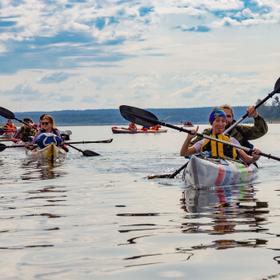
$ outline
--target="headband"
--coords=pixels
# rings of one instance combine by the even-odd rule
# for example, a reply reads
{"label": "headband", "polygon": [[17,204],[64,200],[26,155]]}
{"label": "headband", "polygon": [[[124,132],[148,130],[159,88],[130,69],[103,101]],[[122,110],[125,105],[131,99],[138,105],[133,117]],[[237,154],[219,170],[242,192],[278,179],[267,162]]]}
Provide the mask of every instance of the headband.
{"label": "headband", "polygon": [[209,122],[212,126],[212,124],[217,117],[221,117],[226,118],[226,115],[224,111],[218,108],[214,108],[211,112],[209,116]]}

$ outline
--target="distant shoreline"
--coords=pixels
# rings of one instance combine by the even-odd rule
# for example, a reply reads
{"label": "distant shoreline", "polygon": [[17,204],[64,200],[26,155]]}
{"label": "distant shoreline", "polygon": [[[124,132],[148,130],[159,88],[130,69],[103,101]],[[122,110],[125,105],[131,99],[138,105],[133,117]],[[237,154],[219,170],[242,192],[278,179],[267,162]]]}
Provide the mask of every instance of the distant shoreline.
{"label": "distant shoreline", "polygon": [[[100,126],[111,126],[127,125],[128,121],[121,116],[119,109],[95,109],[91,110],[67,110],[46,112],[53,116],[58,127],[59,126],[93,126],[91,125]],[[196,125],[201,124],[207,124],[209,113],[212,107],[204,107],[200,108],[171,108],[167,109],[163,108],[153,109],[147,109],[152,113],[161,121],[172,124],[181,124],[188,121]],[[34,122],[38,122],[40,115],[44,112],[16,112],[15,117],[21,120],[26,117],[32,118]],[[246,111],[247,107],[243,106],[238,107],[234,107],[235,119],[238,120]],[[270,120],[264,116],[268,124],[280,124],[280,119],[274,120]],[[250,124],[254,121],[250,118],[248,118],[242,123],[246,124]],[[0,123],[7,123],[4,118],[0,117]],[[16,125],[20,125],[20,124],[15,121]]]}

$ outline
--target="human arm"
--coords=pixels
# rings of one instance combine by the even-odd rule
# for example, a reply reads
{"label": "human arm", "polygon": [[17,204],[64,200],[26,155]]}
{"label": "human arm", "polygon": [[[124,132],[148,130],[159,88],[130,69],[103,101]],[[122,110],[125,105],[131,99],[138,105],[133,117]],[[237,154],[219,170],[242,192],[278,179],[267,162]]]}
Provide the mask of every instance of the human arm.
{"label": "human arm", "polygon": [[254,118],[254,122],[253,126],[245,125],[239,125],[237,126],[238,132],[239,130],[243,137],[244,138],[246,138],[248,140],[253,140],[258,138],[266,134],[268,130],[268,127],[266,122],[263,117],[259,115],[254,106],[250,106],[247,110],[248,116]]}
{"label": "human arm", "polygon": [[260,150],[259,150],[255,148],[254,150],[253,148],[252,156],[248,155],[244,150],[238,150],[239,155],[240,157],[245,163],[250,164],[256,162],[260,157]]}
{"label": "human arm", "polygon": [[[191,144],[193,145],[197,142],[203,139],[203,137],[197,135],[191,139]],[[202,134],[205,135],[211,135],[211,128],[207,128],[203,130]]]}
{"label": "human arm", "polygon": [[[260,155],[260,150],[256,149],[253,149],[252,155],[247,154],[244,150],[240,149],[237,149],[238,154],[242,161],[248,164],[254,163],[255,162],[259,159]],[[240,146],[240,143],[233,137],[231,137],[230,140],[230,142],[238,146]]]}
{"label": "human arm", "polygon": [[180,156],[184,156],[185,157],[193,154],[197,152],[198,147],[197,143],[195,145],[189,146],[191,142],[191,141],[196,135],[197,130],[198,132],[198,126],[195,131],[194,129],[192,132],[193,133],[189,133],[182,146],[180,152]]}

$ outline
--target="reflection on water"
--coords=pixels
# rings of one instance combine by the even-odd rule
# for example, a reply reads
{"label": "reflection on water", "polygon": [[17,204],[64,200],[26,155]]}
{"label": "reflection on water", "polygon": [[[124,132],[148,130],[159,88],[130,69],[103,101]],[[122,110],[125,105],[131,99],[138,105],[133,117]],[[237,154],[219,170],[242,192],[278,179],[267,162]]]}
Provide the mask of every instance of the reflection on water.
{"label": "reflection on water", "polygon": [[[199,190],[191,187],[189,187],[183,192],[183,196],[181,200],[182,209],[186,212],[185,221],[182,225],[182,231],[185,233],[205,233],[213,235],[223,235],[223,237],[228,234],[247,232],[256,232],[269,230],[265,227],[267,220],[267,215],[269,212],[267,202],[258,201],[255,197],[254,186],[242,186],[221,186],[213,188]],[[223,238],[212,241],[212,244],[205,244],[198,246],[193,246],[192,249],[200,249],[211,248],[222,249],[247,246],[257,247],[266,244],[267,240],[262,239],[236,240],[229,238]]]}
{"label": "reflection on water", "polygon": [[21,176],[22,181],[23,180],[44,180],[53,179],[57,178],[61,176],[65,176],[67,173],[58,168],[57,167],[50,164],[43,165],[40,163],[36,161],[24,161],[22,165],[22,167],[24,171]]}
{"label": "reflection on water", "polygon": [[[51,220],[55,220],[64,216],[60,213],[59,209],[66,206],[67,194],[66,188],[62,186],[50,185],[35,189],[27,189],[20,195],[25,199],[20,201],[17,196],[7,197],[2,197],[2,207],[1,225],[4,229],[0,232],[2,241],[0,246],[0,250],[19,250],[31,248],[43,248],[54,247],[55,245],[50,237],[48,239],[49,232],[59,231],[60,229],[59,223],[52,222]],[[10,215],[3,215],[6,211]],[[15,205],[12,208],[11,205]]]}

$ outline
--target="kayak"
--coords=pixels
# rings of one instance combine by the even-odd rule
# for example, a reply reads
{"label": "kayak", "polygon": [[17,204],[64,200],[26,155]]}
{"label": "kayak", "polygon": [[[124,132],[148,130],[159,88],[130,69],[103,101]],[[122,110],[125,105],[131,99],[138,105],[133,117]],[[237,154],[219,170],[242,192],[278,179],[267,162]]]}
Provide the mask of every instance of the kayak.
{"label": "kayak", "polygon": [[135,130],[131,130],[127,128],[121,127],[112,127],[112,132],[115,134],[134,134],[143,133],[141,134],[150,133],[155,133],[153,134],[162,133],[166,133],[167,131],[167,129],[163,129],[159,128],[158,130],[150,129],[145,130],[139,129]]}
{"label": "kayak", "polygon": [[184,171],[183,178],[187,185],[192,185],[196,187],[208,187],[215,186],[236,185],[245,183],[249,183],[255,180],[257,176],[257,172],[258,168],[253,164],[248,166],[239,161],[209,158],[205,158],[198,155],[193,155],[190,159],[188,165]]}
{"label": "kayak", "polygon": [[33,150],[26,150],[28,156],[30,156],[32,160],[37,161],[42,164],[52,164],[50,165],[61,164],[65,159],[66,155],[66,151],[62,149],[63,148],[57,146],[53,143],[51,143],[44,148],[42,149],[37,148]]}
{"label": "kayak", "polygon": [[11,140],[12,139],[14,134],[11,134],[5,133],[1,135],[0,136],[0,141]]}

